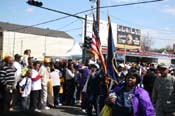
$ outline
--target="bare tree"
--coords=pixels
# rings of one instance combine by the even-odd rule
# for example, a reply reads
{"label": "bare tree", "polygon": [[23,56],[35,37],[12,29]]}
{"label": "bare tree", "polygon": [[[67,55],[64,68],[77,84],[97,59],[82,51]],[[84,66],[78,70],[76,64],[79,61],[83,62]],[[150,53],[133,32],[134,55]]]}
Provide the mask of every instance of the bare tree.
{"label": "bare tree", "polygon": [[167,45],[165,48],[168,52],[169,53],[173,53],[173,47],[171,45]]}
{"label": "bare tree", "polygon": [[167,50],[171,50],[172,49],[171,45],[168,45],[164,48]]}
{"label": "bare tree", "polygon": [[143,51],[150,51],[151,47],[153,44],[153,42],[151,38],[148,37],[150,36],[142,36],[141,45],[142,52]]}

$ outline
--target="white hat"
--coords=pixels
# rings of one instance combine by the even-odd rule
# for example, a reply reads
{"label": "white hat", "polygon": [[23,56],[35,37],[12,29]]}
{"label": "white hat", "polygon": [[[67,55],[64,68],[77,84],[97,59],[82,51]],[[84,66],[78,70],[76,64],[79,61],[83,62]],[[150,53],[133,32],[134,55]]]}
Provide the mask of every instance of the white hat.
{"label": "white hat", "polygon": [[99,66],[96,62],[93,61],[89,62],[90,67],[91,66],[95,66],[98,70],[99,68]]}
{"label": "white hat", "polygon": [[123,68],[126,66],[122,63],[120,63],[119,66]]}
{"label": "white hat", "polygon": [[61,60],[57,58],[56,61],[60,61]]}

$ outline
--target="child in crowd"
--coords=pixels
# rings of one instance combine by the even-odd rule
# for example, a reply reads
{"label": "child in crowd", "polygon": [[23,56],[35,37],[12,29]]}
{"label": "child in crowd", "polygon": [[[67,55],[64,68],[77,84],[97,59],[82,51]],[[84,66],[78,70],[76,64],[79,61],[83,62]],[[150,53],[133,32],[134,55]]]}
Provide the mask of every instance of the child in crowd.
{"label": "child in crowd", "polygon": [[31,78],[32,74],[32,70],[30,69],[28,69],[28,70],[25,77],[20,81],[19,85],[19,89],[21,100],[20,101],[22,110],[28,110],[29,109],[30,101],[30,95],[32,82]]}

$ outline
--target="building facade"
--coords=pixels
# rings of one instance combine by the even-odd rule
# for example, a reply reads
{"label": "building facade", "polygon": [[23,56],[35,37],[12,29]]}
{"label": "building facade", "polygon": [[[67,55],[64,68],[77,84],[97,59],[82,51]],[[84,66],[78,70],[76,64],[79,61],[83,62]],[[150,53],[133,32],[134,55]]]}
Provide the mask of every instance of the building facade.
{"label": "building facade", "polygon": [[45,56],[61,56],[67,53],[73,46],[75,42],[73,38],[69,35],[66,33],[62,31],[59,31],[47,29],[43,29],[34,27],[30,27],[19,25],[0,22],[0,56],[1,60],[4,56],[8,55],[12,55],[12,56],[17,53],[23,55],[24,50],[29,49],[31,49],[32,53],[31,54],[32,56],[38,59],[42,59]]}

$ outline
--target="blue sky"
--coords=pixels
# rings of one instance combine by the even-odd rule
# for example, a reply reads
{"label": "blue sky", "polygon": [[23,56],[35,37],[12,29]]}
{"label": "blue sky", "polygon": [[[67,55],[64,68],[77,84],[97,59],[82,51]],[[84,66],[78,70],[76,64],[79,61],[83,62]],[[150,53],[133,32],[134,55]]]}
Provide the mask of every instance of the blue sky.
{"label": "blue sky", "polygon": [[[100,18],[103,20],[107,20],[108,13],[111,17],[111,22],[116,23],[121,25],[130,26],[136,28],[141,29],[143,36],[148,36],[153,42],[152,48],[160,48],[165,47],[168,45],[172,45],[175,41],[175,0],[164,0],[164,1],[139,5],[125,6],[112,8],[102,9],[100,11]],[[28,5],[26,2],[28,0],[1,0],[0,9],[0,21],[24,25],[31,25],[51,20],[59,18],[66,16],[65,15],[49,11]],[[72,14],[80,12],[86,10],[90,9],[93,3],[88,0],[39,0],[43,2],[43,6],[53,9],[65,12]],[[73,37],[79,42],[81,41],[82,28],[83,24],[82,20],[72,17],[59,20],[46,24],[37,26],[37,27],[53,29],[63,31],[65,31]],[[134,2],[149,1],[147,0],[101,0],[101,6],[121,4]],[[79,15],[83,17],[86,14],[92,17],[91,12],[87,12]]]}

